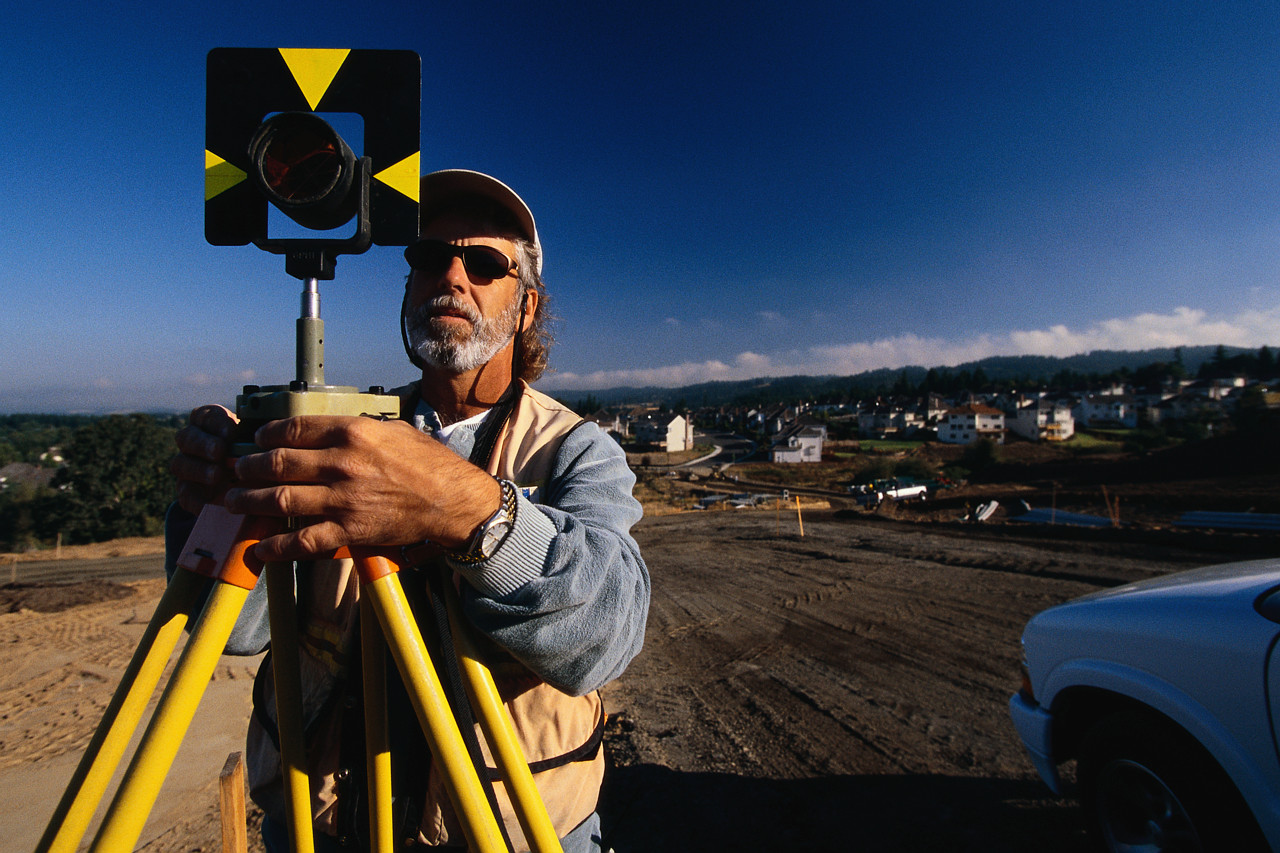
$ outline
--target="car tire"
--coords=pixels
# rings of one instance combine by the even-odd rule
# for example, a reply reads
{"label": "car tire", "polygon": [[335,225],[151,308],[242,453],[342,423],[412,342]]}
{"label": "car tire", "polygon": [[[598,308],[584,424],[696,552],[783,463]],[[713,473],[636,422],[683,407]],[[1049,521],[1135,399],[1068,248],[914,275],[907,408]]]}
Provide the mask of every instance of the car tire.
{"label": "car tire", "polygon": [[1175,724],[1154,713],[1128,712],[1106,717],[1088,732],[1081,743],[1077,772],[1080,802],[1090,834],[1098,849],[1115,853],[1130,851],[1165,851],[1213,853],[1217,851],[1270,851],[1253,817],[1228,776],[1199,742]]}

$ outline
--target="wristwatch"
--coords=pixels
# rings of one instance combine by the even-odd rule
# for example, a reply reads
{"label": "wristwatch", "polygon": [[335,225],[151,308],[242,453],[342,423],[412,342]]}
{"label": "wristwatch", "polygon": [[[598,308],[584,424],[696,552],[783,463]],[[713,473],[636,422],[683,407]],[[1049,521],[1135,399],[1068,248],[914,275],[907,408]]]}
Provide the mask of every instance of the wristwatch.
{"label": "wristwatch", "polygon": [[516,488],[510,481],[498,479],[502,492],[502,501],[495,513],[479,526],[465,550],[450,553],[449,558],[455,561],[467,563],[479,562],[491,558],[505,540],[513,525],[516,516],[517,498]]}

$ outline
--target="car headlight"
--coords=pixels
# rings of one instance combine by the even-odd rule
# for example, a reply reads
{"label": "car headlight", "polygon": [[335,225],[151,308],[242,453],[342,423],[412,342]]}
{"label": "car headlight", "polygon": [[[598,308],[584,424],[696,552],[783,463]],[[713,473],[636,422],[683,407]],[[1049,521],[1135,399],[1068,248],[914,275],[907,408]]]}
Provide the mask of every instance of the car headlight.
{"label": "car headlight", "polygon": [[1020,663],[1020,683],[1019,694],[1028,702],[1034,704],[1036,703],[1033,687],[1028,664],[1024,653]]}

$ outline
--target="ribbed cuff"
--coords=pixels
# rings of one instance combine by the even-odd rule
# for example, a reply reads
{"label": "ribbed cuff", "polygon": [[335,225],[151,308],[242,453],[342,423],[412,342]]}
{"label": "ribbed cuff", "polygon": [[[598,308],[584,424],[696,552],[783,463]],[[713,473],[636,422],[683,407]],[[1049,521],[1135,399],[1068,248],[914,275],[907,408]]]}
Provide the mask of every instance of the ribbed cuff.
{"label": "ribbed cuff", "polygon": [[490,559],[466,563],[448,559],[449,565],[461,574],[479,592],[493,598],[501,598],[514,592],[529,582],[541,576],[551,544],[556,534],[556,527],[536,506],[517,490],[517,508],[515,521],[505,540]]}

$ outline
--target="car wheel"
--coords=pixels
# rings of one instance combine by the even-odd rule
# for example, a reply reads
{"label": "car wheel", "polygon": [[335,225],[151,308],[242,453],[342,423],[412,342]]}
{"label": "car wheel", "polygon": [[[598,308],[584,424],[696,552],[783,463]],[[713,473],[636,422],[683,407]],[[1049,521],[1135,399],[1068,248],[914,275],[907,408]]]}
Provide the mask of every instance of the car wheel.
{"label": "car wheel", "polygon": [[1197,741],[1180,728],[1154,713],[1129,712],[1108,717],[1095,726],[1082,740],[1077,771],[1081,806],[1090,832],[1100,849],[1114,853],[1152,852],[1209,853],[1216,851],[1269,851],[1255,820],[1227,775]]}

